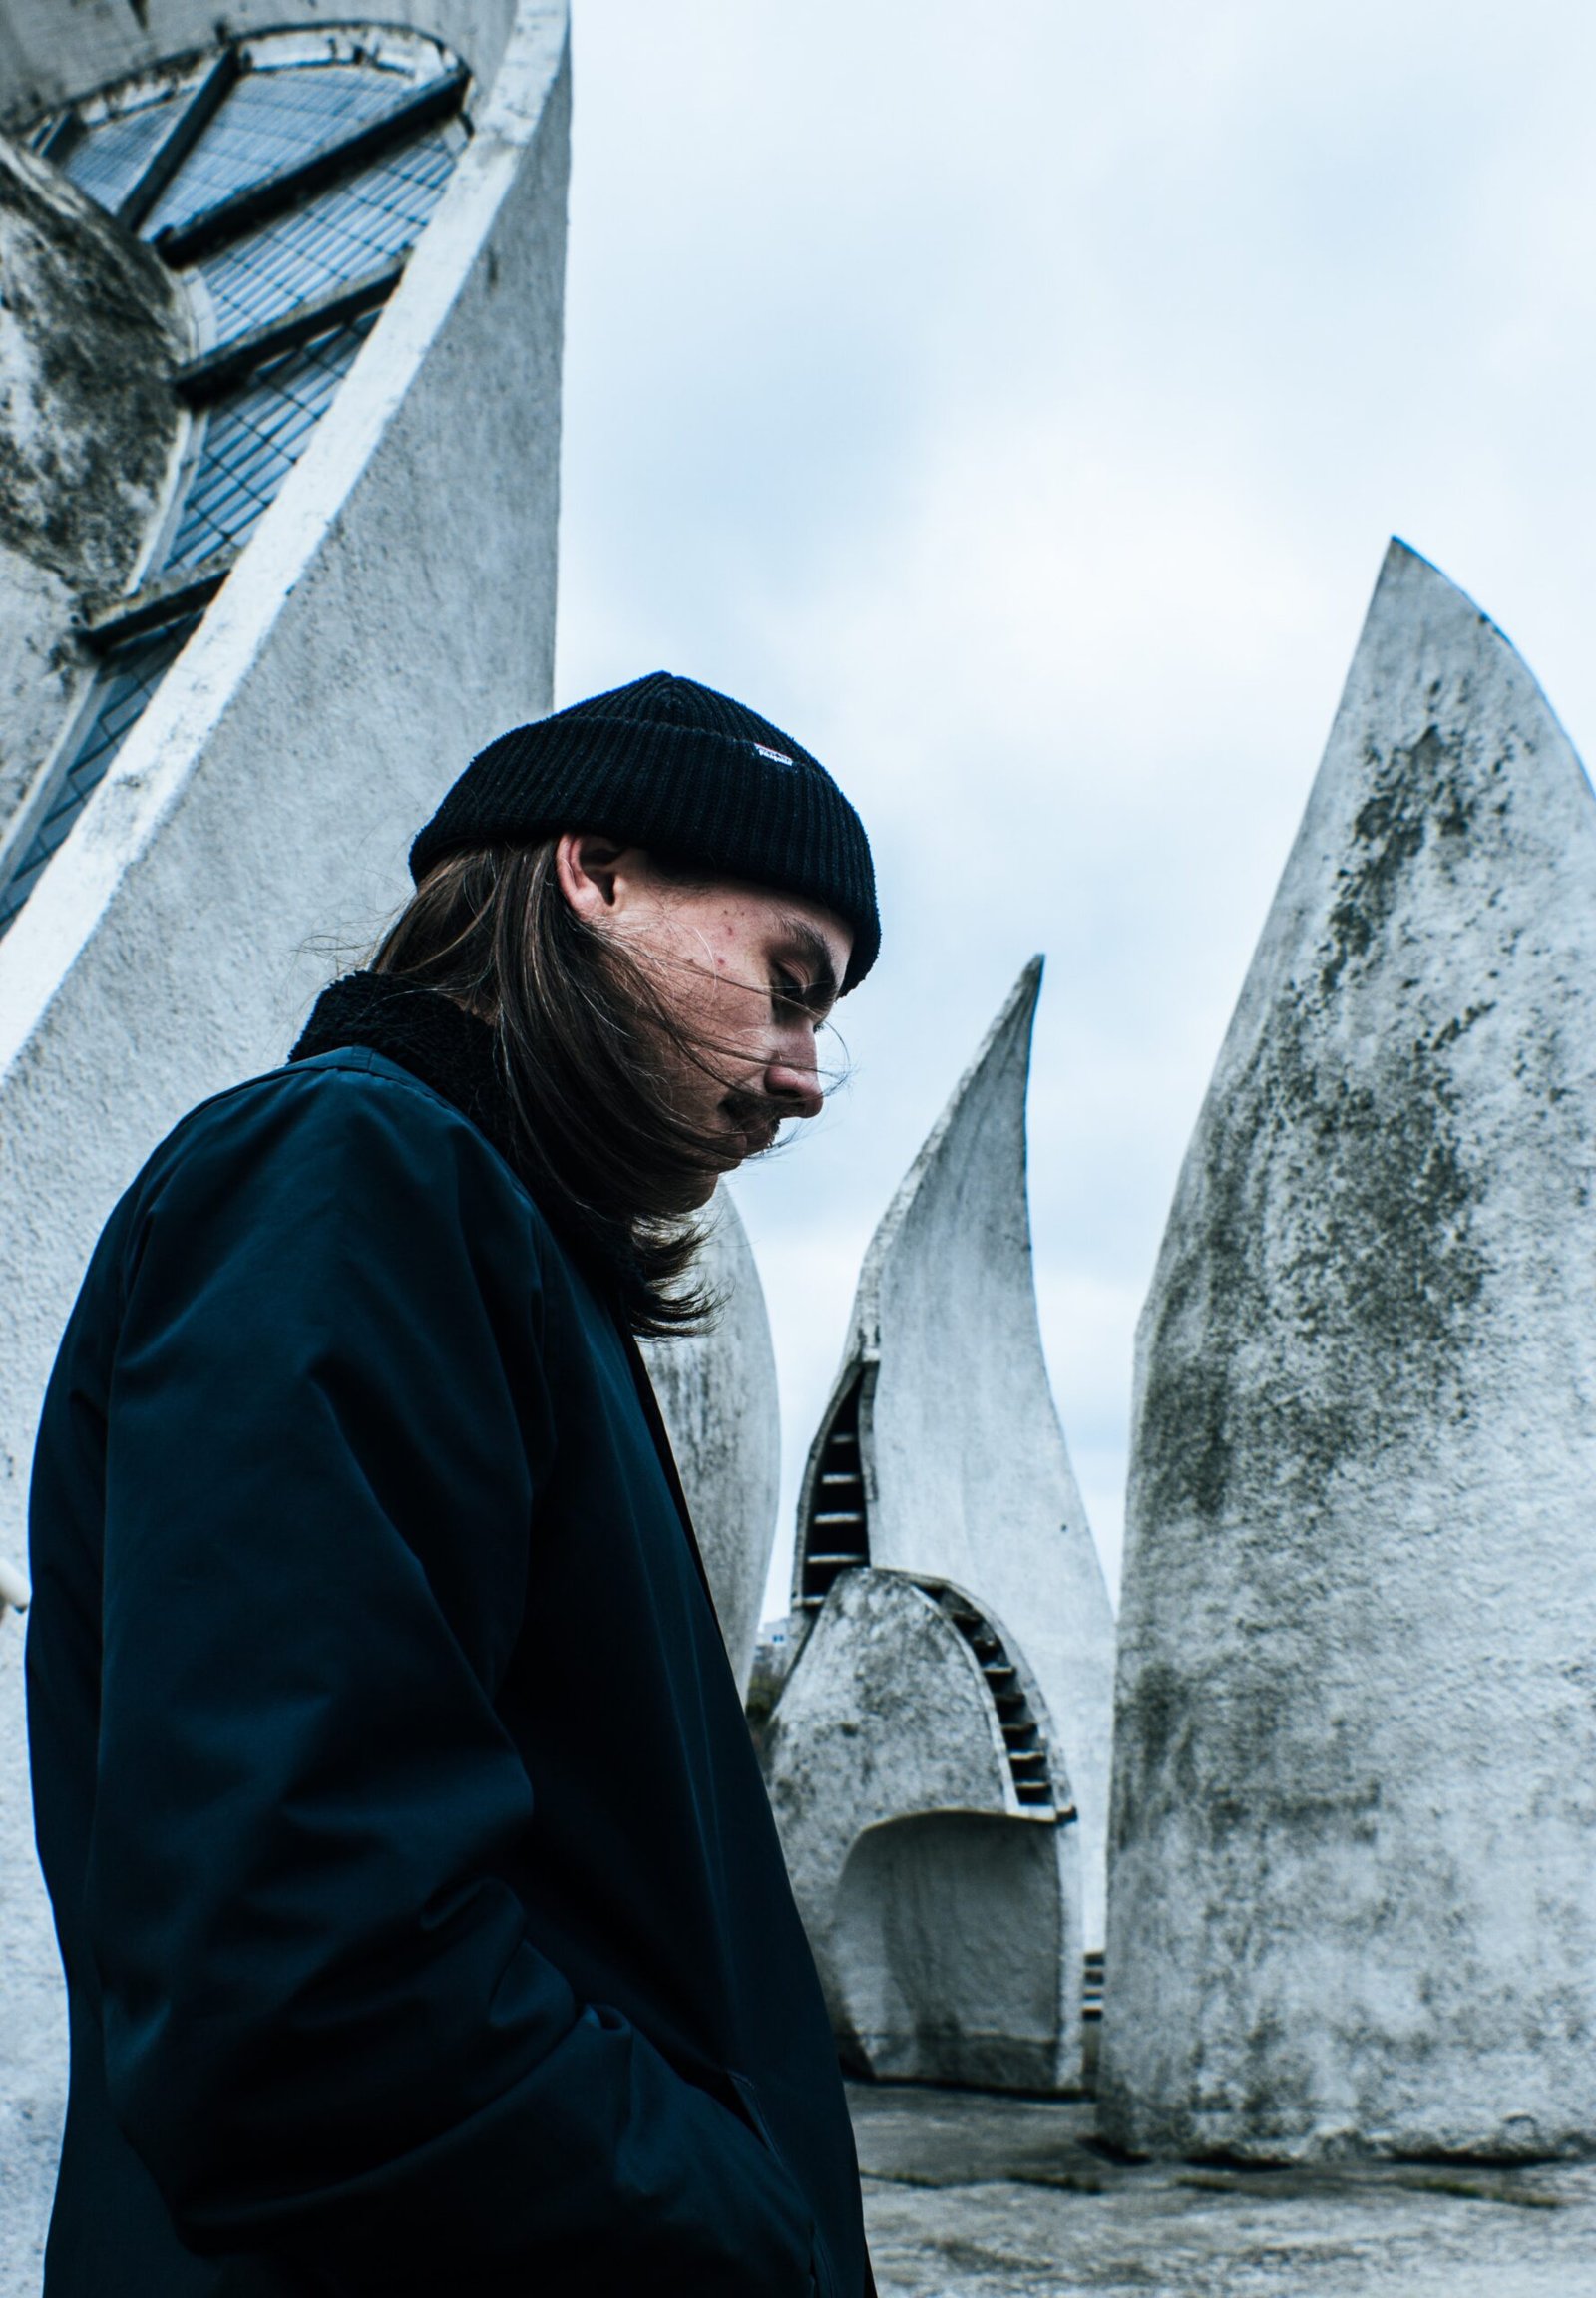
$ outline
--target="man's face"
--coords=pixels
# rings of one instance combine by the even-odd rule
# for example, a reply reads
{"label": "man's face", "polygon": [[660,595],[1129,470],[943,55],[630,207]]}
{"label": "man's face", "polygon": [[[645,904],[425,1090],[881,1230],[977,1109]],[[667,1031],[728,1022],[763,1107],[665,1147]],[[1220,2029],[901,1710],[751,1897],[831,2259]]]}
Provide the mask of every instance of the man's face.
{"label": "man's face", "polygon": [[832,913],[805,898],[734,881],[686,886],[655,867],[647,853],[590,834],[571,834],[560,840],[556,857],[562,890],[584,922],[610,935],[643,967],[686,1045],[699,1049],[679,1062],[679,1112],[723,1148],[723,1171],[768,1147],[783,1119],[815,1117],[824,1103],[815,1040],[835,1001],[852,951],[852,931]]}

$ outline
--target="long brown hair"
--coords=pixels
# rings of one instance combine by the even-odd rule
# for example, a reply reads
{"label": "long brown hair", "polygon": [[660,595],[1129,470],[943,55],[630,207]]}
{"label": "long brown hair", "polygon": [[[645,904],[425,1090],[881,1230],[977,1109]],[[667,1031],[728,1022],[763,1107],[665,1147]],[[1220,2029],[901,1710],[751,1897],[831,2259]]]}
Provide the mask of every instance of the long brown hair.
{"label": "long brown hair", "polygon": [[518,1159],[540,1208],[569,1243],[607,1273],[634,1332],[657,1337],[693,1329],[712,1316],[716,1303],[687,1279],[703,1233],[690,1217],[706,1176],[725,1169],[725,1139],[696,1125],[679,1106],[682,1062],[712,1068],[714,1048],[690,1040],[642,966],[612,939],[580,919],[560,889],[552,839],[531,847],[489,846],[458,852],[433,867],[370,959],[371,969],[446,995],[493,1026],[500,1073],[512,1106]]}

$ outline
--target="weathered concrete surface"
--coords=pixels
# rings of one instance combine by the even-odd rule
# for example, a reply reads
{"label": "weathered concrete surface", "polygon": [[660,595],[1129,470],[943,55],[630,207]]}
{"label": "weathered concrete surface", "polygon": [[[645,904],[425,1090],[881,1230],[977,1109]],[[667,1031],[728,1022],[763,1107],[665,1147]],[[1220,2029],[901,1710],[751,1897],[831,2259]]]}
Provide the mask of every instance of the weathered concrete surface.
{"label": "weathered concrete surface", "polygon": [[[0,1554],[20,1562],[27,1473],[40,1397],[57,1339],[98,1227],[148,1151],[188,1106],[232,1079],[278,1060],[329,966],[326,936],[359,947],[404,893],[407,841],[476,746],[550,705],[552,687],[569,91],[565,8],[556,0],[469,7],[385,9],[498,68],[472,95],[472,137],[395,292],[311,443],[0,948]],[[18,1624],[0,1617],[0,2293],[34,2290],[64,2087],[64,2025],[53,1942],[33,1855],[26,1779]],[[127,49],[182,21],[208,42],[213,9],[64,10],[8,0],[0,12],[0,106],[21,101],[8,64],[70,50],[71,92],[114,78]]]}
{"label": "weathered concrete surface", "polygon": [[1428,565],[1392,546],[1326,754],[1184,1166],[1140,1333],[1117,1697],[1112,1873],[1101,2085],[1105,2130],[1137,2150],[1305,2158],[1355,2151],[1516,2158],[1596,2146],[1596,799],[1530,675],[1497,630]]}
{"label": "weathered concrete surface", "polygon": [[1068,1780],[1055,1765],[1046,1809],[1020,1807],[998,1710],[978,1656],[933,1595],[898,1573],[851,1570],[830,1591],[764,1735],[765,1772],[790,1874],[845,2062],[876,2076],[1045,2090],[1073,2086],[1080,2064],[1080,1878]]}
{"label": "weathered concrete surface", "polygon": [[699,1265],[699,1276],[720,1305],[714,1325],[706,1332],[642,1345],[674,1451],[739,1692],[746,1697],[776,1528],[780,1479],[780,1412],[774,1351],[762,1287],[747,1234],[728,1191],[718,1188],[708,1237]]}
{"label": "weathered concrete surface", "polygon": [[190,341],[186,302],[175,279],[149,250],[125,233],[58,172],[25,149],[0,138],[0,880],[10,827],[49,758],[93,666],[69,636],[73,617],[86,598],[120,591],[135,573],[160,522],[188,424],[171,378]]}
{"label": "weathered concrete surface", "polygon": [[1160,2169],[1117,2162],[1095,2148],[1090,2105],[1006,2101],[954,2092],[854,2086],[849,2091],[864,2179],[866,2225],[882,2298],[1591,2298],[1596,2291],[1596,2168],[1478,2170],[1415,2165],[1282,2171]]}
{"label": "weathered concrete surface", "polygon": [[212,0],[103,0],[62,6],[60,0],[5,0],[0,10],[0,126],[26,126],[42,113],[136,74],[159,71],[170,63],[207,51],[223,36],[237,39],[290,26],[333,29],[364,23],[411,30],[442,41],[470,67],[481,90],[493,83],[514,32],[525,15],[524,0],[388,0],[367,15],[346,0],[232,0],[223,10]]}
{"label": "weathered concrete surface", "polygon": [[[832,1410],[863,1366],[874,1369],[859,1410],[870,1562],[950,1580],[994,1613],[1029,1665],[1079,1808],[1086,1947],[1101,1946],[1114,1636],[1106,1588],[1050,1391],[1037,1323],[1026,1190],[1025,1097],[1040,960],[1027,967],[916,1160],[868,1249]],[[808,1524],[830,1410],[811,1459],[799,1521]],[[803,1533],[796,1573],[802,1594]]]}

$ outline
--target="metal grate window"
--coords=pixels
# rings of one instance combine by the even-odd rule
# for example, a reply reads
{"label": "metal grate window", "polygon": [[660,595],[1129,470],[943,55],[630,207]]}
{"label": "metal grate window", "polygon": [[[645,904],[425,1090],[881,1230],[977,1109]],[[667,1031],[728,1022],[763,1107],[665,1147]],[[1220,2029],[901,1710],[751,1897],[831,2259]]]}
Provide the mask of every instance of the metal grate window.
{"label": "metal grate window", "polygon": [[13,874],[0,891],[0,934],[7,929],[55,852],[63,843],[113,761],[123,741],[200,618],[194,615],[129,643],[110,656],[100,671],[93,711],[69,763]]}
{"label": "metal grate window", "polygon": [[1074,1806],[1056,1807],[1046,1743],[1019,1675],[997,1628],[965,1592],[946,1582],[927,1579],[915,1583],[935,1602],[960,1633],[976,1658],[998,1720],[1009,1772],[1018,1806],[1049,1818],[1075,1819]]}
{"label": "metal grate window", "polygon": [[870,1563],[869,1531],[860,1437],[860,1417],[867,1373],[863,1366],[838,1404],[826,1431],[808,1496],[808,1513],[802,1531],[798,1562],[797,1610],[818,1612],[833,1584],[844,1572]]}
{"label": "metal grate window", "polygon": [[[165,164],[177,170],[141,226],[149,237],[293,171],[394,113],[428,86],[458,103],[431,68],[420,77],[398,65],[342,55],[307,63],[301,39],[292,62],[272,65],[270,35],[248,45],[241,76],[190,74],[184,86],[84,129],[64,157],[65,171],[87,194],[115,213],[142,183],[174,128],[181,133]],[[422,128],[396,119],[398,142],[349,176],[255,225],[187,274],[210,310],[217,348],[291,318],[307,302],[391,268],[408,253],[438,202],[468,132],[459,118]],[[161,577],[219,562],[215,579],[243,547],[304,449],[379,314],[371,308],[293,347],[250,346],[248,373],[208,407]],[[0,934],[7,928],[114,760],[119,747],[199,621],[192,586],[175,620],[150,626],[164,606],[134,601],[126,618],[139,630],[102,659],[84,732],[0,898]],[[193,146],[182,157],[185,113],[192,102]],[[205,99],[205,86],[216,89],[217,106],[201,128]]]}
{"label": "metal grate window", "polygon": [[145,236],[184,222],[237,192],[287,172],[391,110],[415,92],[418,83],[406,72],[367,66],[303,65],[276,69],[255,68],[244,74],[144,225]]}
{"label": "metal grate window", "polygon": [[281,488],[378,316],[371,311],[268,363],[210,413],[200,457],[163,570],[196,566],[222,551],[240,549]]}
{"label": "metal grate window", "polygon": [[331,189],[200,267],[213,307],[217,342],[223,344],[275,319],[305,299],[354,280],[409,251],[437,204],[465,139],[463,130],[452,123],[387,156],[356,179]]}
{"label": "metal grate window", "polygon": [[88,126],[65,160],[64,173],[85,193],[108,211],[114,212],[142,176],[189,101],[189,91],[185,90],[119,116]]}

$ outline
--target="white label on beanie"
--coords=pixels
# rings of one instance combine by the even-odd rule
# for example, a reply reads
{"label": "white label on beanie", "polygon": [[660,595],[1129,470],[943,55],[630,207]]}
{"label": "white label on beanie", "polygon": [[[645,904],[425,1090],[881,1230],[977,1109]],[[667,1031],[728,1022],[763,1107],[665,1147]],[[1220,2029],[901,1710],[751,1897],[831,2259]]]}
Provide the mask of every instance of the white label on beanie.
{"label": "white label on beanie", "polygon": [[791,766],[794,762],[791,756],[778,750],[758,743],[754,743],[750,746],[761,756],[784,765]]}

